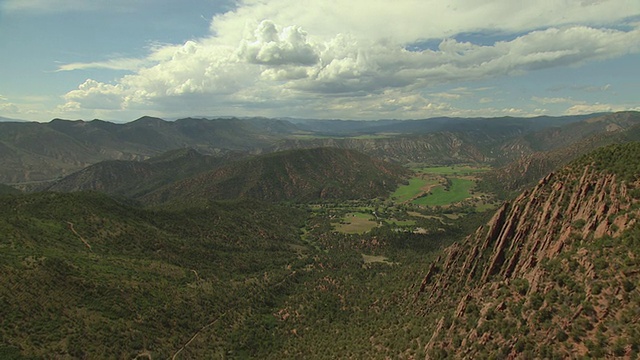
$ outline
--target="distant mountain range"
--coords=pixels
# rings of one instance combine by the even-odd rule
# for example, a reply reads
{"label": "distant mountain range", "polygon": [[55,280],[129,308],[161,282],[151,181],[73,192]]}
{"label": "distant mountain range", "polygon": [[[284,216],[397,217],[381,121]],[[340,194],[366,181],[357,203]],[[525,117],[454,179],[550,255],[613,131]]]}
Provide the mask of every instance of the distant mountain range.
{"label": "distant mountain range", "polygon": [[309,120],[292,122],[280,119],[254,118],[197,119],[187,118],[169,122],[158,118],[144,117],[129,123],[119,124],[99,120],[85,121],[74,121],[55,119],[47,123],[0,122],[0,183],[19,184],[24,187],[31,187],[33,183],[46,182],[61,178],[88,166],[106,160],[144,160],[178,148],[192,148],[205,155],[219,155],[231,152],[244,152],[254,154],[297,148],[334,147],[357,150],[368,155],[402,163],[411,162],[446,163],[508,162],[524,154],[535,152],[537,138],[525,138],[536,132],[573,125],[572,133],[581,134],[578,130],[590,115],[566,117],[470,119],[442,118],[419,120],[343,121]]}
{"label": "distant mountain range", "polygon": [[0,116],[0,122],[27,122],[26,120],[11,118],[4,117]]}
{"label": "distant mountain range", "polygon": [[[185,204],[205,204],[209,201],[249,198],[266,201],[314,201],[332,199],[370,198],[385,195],[401,182],[407,171],[393,163],[454,163],[459,162],[507,164],[483,175],[480,189],[504,197],[534,183],[554,169],[585,153],[603,145],[640,139],[640,113],[630,112],[601,116],[529,133],[515,138],[509,135],[513,130],[508,125],[504,127],[468,129],[464,132],[438,132],[429,134],[375,138],[338,138],[286,139],[271,147],[262,155],[252,155],[247,152],[226,151],[216,155],[204,155],[193,149],[178,149],[144,160],[111,160],[99,162],[38,189],[65,192],[91,190],[138,200],[146,204],[180,203]],[[271,121],[268,133],[293,133],[291,125]],[[157,119],[141,119],[152,127],[173,126],[168,123]],[[208,126],[211,120],[199,120]]]}
{"label": "distant mountain range", "polygon": [[97,120],[86,122],[55,119],[48,123],[0,123],[0,166],[3,170],[0,174],[0,183],[12,183],[50,180],[64,176],[95,163],[106,160],[142,160],[174,149],[190,147],[207,154],[218,154],[237,150],[258,152],[278,139],[294,130],[293,125],[277,120],[262,119],[248,120],[207,120],[186,118],[171,123],[157,118],[144,117],[130,123],[118,124]]}
{"label": "distant mountain range", "polygon": [[374,121],[293,119],[289,120],[299,128],[320,134],[352,136],[358,133],[363,134],[382,133],[386,132],[408,134],[420,134],[447,131],[455,132],[460,131],[464,132],[480,130],[486,132],[493,132],[518,131],[525,132],[539,130],[551,126],[560,126],[580,121],[600,115],[601,114],[588,114],[590,115],[564,116],[557,117],[543,116],[528,118],[505,117],[491,118],[463,118],[441,117],[412,120],[378,120]]}

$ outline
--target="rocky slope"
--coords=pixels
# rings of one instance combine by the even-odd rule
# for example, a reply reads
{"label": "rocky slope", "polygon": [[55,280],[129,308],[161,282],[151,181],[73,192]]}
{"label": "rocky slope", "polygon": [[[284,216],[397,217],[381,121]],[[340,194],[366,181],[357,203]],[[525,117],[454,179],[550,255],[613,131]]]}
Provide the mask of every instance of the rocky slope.
{"label": "rocky slope", "polygon": [[[303,149],[321,147],[329,147],[354,150],[378,158],[401,163],[414,162],[440,164],[463,163],[479,163],[490,161],[490,146],[496,143],[484,134],[476,134],[472,135],[461,133],[443,132],[418,136],[402,136],[382,138],[320,138],[308,140],[283,140],[271,150],[276,151],[291,149]],[[485,142],[491,144],[485,146]]]}
{"label": "rocky slope", "polygon": [[564,358],[584,355],[594,357],[636,357],[640,348],[640,309],[636,306],[640,300],[640,228],[638,224],[640,189],[640,143],[632,143],[604,148],[582,158],[557,173],[548,175],[533,188],[500,208],[489,222],[464,240],[447,248],[443,256],[429,268],[414,298],[414,302],[425,311],[442,311],[442,316],[430,341],[425,347],[428,357],[483,358],[493,356],[499,358]]}
{"label": "rocky slope", "polygon": [[[532,186],[550,172],[567,164],[578,157],[605,145],[635,141],[640,141],[640,113],[634,112],[625,112],[595,118],[583,123],[573,123],[567,130],[574,131],[577,127],[582,126],[581,130],[572,135],[578,139],[581,133],[595,134],[574,142],[567,141],[561,146],[557,144],[567,131],[562,131],[558,129],[552,131],[548,129],[538,134],[538,138],[547,138],[546,145],[538,145],[538,147],[553,146],[554,150],[544,151],[534,151],[528,145],[518,149],[523,153],[519,158],[506,165],[484,174],[481,186],[484,190],[494,193],[508,193],[516,191],[521,191],[528,187]],[[546,143],[542,139],[540,143]],[[552,146],[549,142],[556,144]]]}

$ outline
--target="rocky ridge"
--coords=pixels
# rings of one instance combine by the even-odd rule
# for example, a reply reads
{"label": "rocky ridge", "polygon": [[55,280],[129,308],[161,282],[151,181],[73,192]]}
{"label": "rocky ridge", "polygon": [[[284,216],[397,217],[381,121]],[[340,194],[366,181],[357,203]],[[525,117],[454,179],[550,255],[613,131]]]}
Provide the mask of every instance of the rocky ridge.
{"label": "rocky ridge", "polygon": [[278,151],[288,149],[300,149],[322,147],[329,147],[354,150],[378,158],[401,163],[411,162],[430,163],[481,163],[490,161],[490,147],[495,141],[481,134],[469,135],[461,133],[445,132],[440,132],[417,136],[392,136],[384,138],[321,138],[308,140],[290,139],[281,142],[271,151]]}
{"label": "rocky ridge", "polygon": [[640,319],[633,303],[640,297],[635,287],[638,282],[639,251],[621,243],[628,240],[630,232],[637,231],[638,201],[629,192],[640,183],[630,184],[619,180],[617,174],[598,171],[594,164],[583,167],[569,167],[545,177],[532,189],[523,193],[513,201],[504,203],[489,222],[463,241],[453,245],[429,268],[414,298],[419,307],[425,309],[439,309],[444,312],[431,339],[424,349],[429,357],[437,358],[452,354],[456,357],[483,357],[490,354],[511,358],[546,356],[567,356],[574,353],[593,356],[632,356],[640,345],[634,338],[638,326],[618,327],[614,332],[609,325],[623,318]]}
{"label": "rocky ridge", "polygon": [[[489,191],[497,193],[517,191],[521,191],[533,185],[550,172],[563,166],[575,159],[600,147],[611,144],[640,141],[640,116],[635,113],[624,114],[624,113],[601,118],[596,118],[605,123],[600,126],[611,130],[600,132],[564,147],[559,147],[550,151],[533,151],[530,147],[526,147],[527,151],[522,150],[521,157],[484,175],[483,186]],[[628,120],[625,124],[620,121],[614,122],[620,118]],[[510,148],[511,153],[516,153],[515,149]],[[618,125],[619,123],[625,126]]]}

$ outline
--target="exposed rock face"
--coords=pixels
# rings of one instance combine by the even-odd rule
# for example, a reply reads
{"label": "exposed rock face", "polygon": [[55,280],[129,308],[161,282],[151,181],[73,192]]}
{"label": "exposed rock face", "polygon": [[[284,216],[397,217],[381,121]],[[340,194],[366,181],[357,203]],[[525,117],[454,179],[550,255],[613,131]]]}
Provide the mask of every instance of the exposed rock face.
{"label": "exposed rock face", "polygon": [[[430,308],[449,305],[448,325],[438,324],[436,331],[426,347],[427,357],[439,357],[444,351],[455,357],[482,357],[486,352],[510,358],[551,355],[535,350],[527,353],[528,341],[544,346],[562,342],[562,347],[543,348],[560,357],[574,353],[595,355],[623,355],[632,351],[621,348],[633,334],[621,334],[619,346],[594,346],[591,338],[614,335],[598,327],[631,311],[632,299],[628,296],[617,301],[610,299],[615,294],[624,293],[625,281],[636,281],[638,276],[621,278],[607,259],[622,248],[612,245],[608,249],[594,244],[618,238],[625,230],[636,227],[637,201],[629,196],[629,185],[616,179],[616,175],[598,172],[593,165],[580,170],[567,169],[544,178],[534,188],[502,206],[488,223],[464,240],[446,249],[443,259],[431,265],[413,302]],[[587,330],[574,327],[588,321]],[[629,251],[627,263],[637,261]],[[459,298],[456,305],[450,301]],[[590,310],[585,315],[584,306]]]}
{"label": "exposed rock face", "polygon": [[[540,261],[546,258],[552,258],[560,252],[572,233],[578,233],[584,238],[591,236],[598,238],[605,235],[614,236],[618,235],[637,220],[627,214],[617,217],[611,222],[609,217],[629,208],[630,202],[626,184],[616,182],[615,175],[601,174],[588,166],[584,171],[577,184],[568,191],[570,186],[561,181],[554,181],[557,176],[552,173],[540,181],[536,187],[523,193],[511,203],[507,202],[498,210],[488,224],[469,237],[461,244],[456,244],[449,248],[441,272],[449,277],[457,275],[465,280],[463,285],[474,285],[478,280],[484,284],[493,276],[503,279],[509,279],[530,276]],[[446,285],[441,277],[432,287],[431,297],[438,297]],[[586,224],[577,230],[572,224],[577,221]],[[462,252],[462,248],[471,248],[470,252]]]}
{"label": "exposed rock face", "polygon": [[356,150],[373,157],[401,162],[462,163],[479,163],[489,161],[490,153],[488,149],[483,149],[479,144],[487,140],[478,135],[479,138],[469,138],[463,134],[448,132],[438,132],[438,133],[416,136],[391,138],[371,139],[345,138],[341,139],[325,138],[309,140],[287,140],[280,143],[274,150],[331,147]]}
{"label": "exposed rock face", "polygon": [[602,146],[640,140],[640,114],[632,112],[609,115],[592,119],[581,124],[575,124],[562,128],[548,129],[527,137],[519,138],[501,148],[499,154],[505,154],[507,162],[505,166],[484,174],[485,186],[496,192],[503,192],[520,191],[533,185],[540,179],[550,172],[567,164],[571,161]]}

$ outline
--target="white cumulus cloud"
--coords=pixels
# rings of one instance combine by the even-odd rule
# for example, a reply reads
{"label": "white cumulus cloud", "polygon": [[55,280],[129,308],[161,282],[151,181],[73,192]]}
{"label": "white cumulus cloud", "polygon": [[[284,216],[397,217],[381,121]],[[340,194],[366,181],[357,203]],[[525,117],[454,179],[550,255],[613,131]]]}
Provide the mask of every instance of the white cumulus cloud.
{"label": "white cumulus cloud", "polygon": [[[94,67],[131,70],[132,73],[110,83],[89,80],[64,96],[69,108],[100,109],[158,109],[169,104],[198,112],[217,106],[238,107],[276,107],[296,109],[303,101],[308,110],[317,108],[320,114],[328,107],[363,115],[374,110],[384,112],[391,108],[412,113],[451,110],[448,104],[419,97],[420,90],[436,85],[518,75],[547,68],[570,66],[640,53],[640,26],[625,20],[640,15],[640,3],[636,0],[570,1],[544,3],[532,2],[458,0],[454,1],[415,0],[391,1],[373,0],[330,1],[292,0],[247,0],[239,2],[235,10],[213,17],[211,25],[211,36],[177,45],[157,46],[145,59],[113,59],[101,62],[64,64],[58,70],[78,70]],[[457,37],[468,33],[499,34],[504,40],[483,45],[461,40]],[[408,50],[409,45],[438,40],[438,47]],[[458,93],[441,93],[440,99],[455,98]],[[386,99],[392,93],[398,99]],[[409,100],[416,101],[411,105],[403,104]],[[510,108],[501,110],[514,114]],[[551,100],[539,99],[542,104]]]}
{"label": "white cumulus cloud", "polygon": [[307,35],[299,26],[288,26],[280,30],[277,25],[270,21],[266,20],[261,22],[251,38],[242,40],[238,51],[240,57],[251,63],[269,65],[313,65],[318,61],[318,57],[312,45],[307,42]]}

